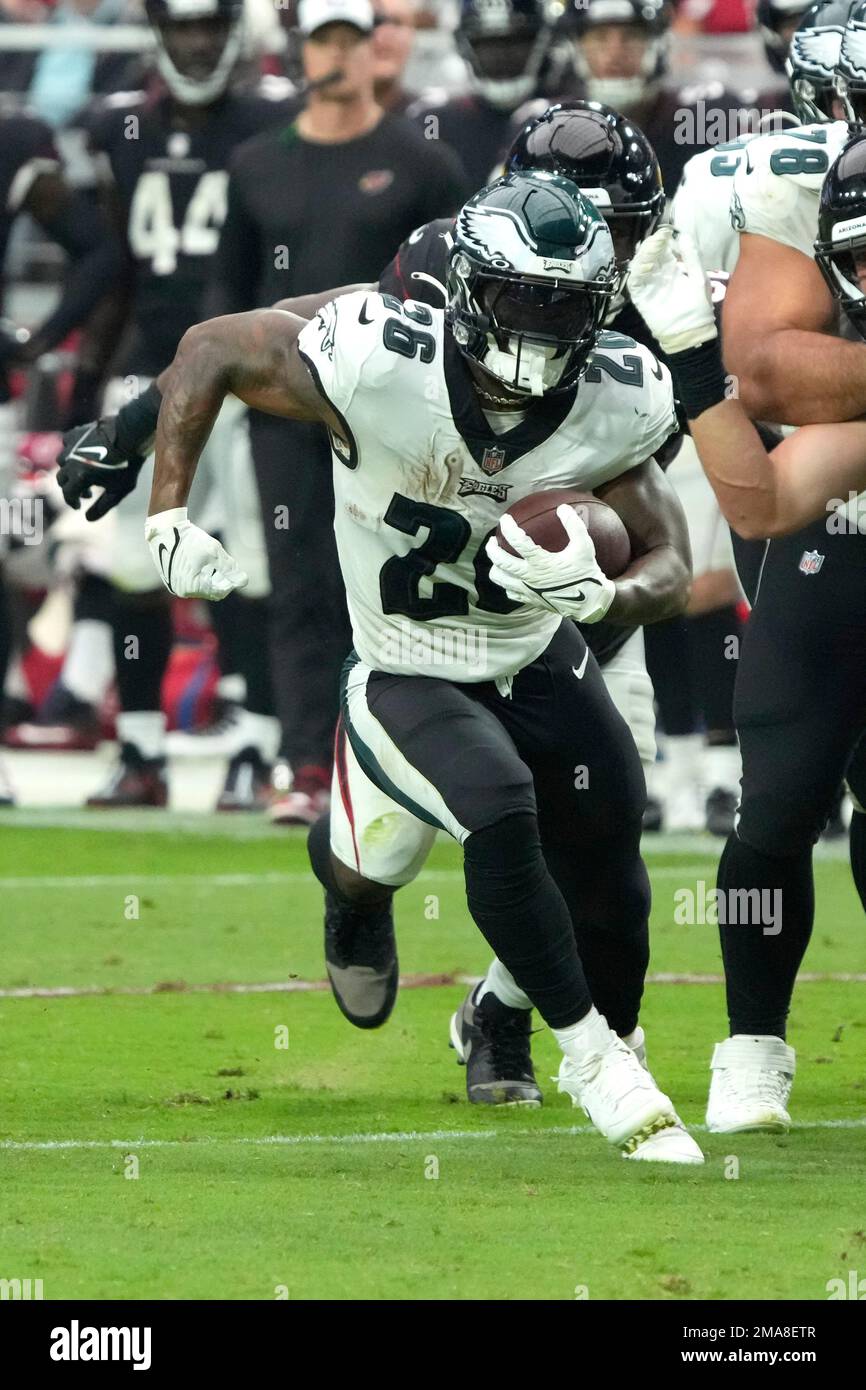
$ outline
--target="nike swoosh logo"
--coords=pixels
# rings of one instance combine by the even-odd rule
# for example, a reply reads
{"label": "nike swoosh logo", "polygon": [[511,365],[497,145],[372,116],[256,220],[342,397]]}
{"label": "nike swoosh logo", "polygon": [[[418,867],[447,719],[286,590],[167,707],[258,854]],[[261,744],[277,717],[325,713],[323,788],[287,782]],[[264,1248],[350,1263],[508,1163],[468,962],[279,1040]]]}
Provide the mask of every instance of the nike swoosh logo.
{"label": "nike swoosh logo", "polygon": [[589,648],[587,647],[582,661],[579,668],[577,667],[572,667],[573,673],[578,680],[581,680],[586,669],[589,653]]}
{"label": "nike swoosh logo", "polygon": [[366,298],[359,314],[358,320],[360,324],[365,325],[372,323],[374,320],[366,315],[367,302]]}
{"label": "nike swoosh logo", "polygon": [[180,536],[177,526],[174,530],[175,541],[170,553],[167,572],[164,562],[163,554],[168,552],[168,547],[165,543],[161,543],[158,548],[158,559],[165,583],[170,592],[174,592],[171,586],[171,575],[173,560],[179,544]]}

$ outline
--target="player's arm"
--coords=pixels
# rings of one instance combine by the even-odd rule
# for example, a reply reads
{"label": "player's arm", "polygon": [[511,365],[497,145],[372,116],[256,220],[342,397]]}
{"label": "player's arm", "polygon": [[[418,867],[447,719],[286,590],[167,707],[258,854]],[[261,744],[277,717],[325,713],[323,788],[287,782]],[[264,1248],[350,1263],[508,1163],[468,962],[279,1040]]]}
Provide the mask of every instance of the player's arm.
{"label": "player's arm", "polygon": [[106,285],[115,283],[123,270],[123,248],[96,203],[84,193],[69,187],[59,170],[43,172],[33,181],[21,206],[69,256],[71,264],[64,278],[63,294],[57,307],[47,320],[35,331],[28,345],[27,357],[31,360],[60,343],[71,330],[81,324],[104,296]]}
{"label": "player's arm", "polygon": [[761,235],[744,233],[740,237],[740,256],[727,288],[722,315],[725,367],[737,380],[740,401],[750,417],[792,425],[853,419],[866,413],[866,344],[846,342],[832,335],[835,324],[834,302],[815,261],[800,251]]}
{"label": "player's arm", "polygon": [[192,327],[183,337],[171,366],[159,377],[162,399],[156,435],[156,460],[150,513],[185,505],[198,460],[225,397],[231,393],[252,408],[282,417],[307,421],[323,421],[340,435],[341,425],[314,384],[308,368],[298,352],[297,337],[306,322],[280,311],[267,309],[214,319]]}
{"label": "player's arm", "polygon": [[650,459],[595,490],[596,495],[615,510],[625,525],[631,542],[633,558],[626,571],[615,580],[616,592],[605,620],[627,626],[639,626],[669,618],[686,610],[691,586],[691,558],[686,517],[674,489],[654,459]]}
{"label": "player's arm", "polygon": [[286,418],[326,423],[337,435],[345,429],[318,389],[298,349],[297,338],[306,322],[279,311],[265,310],[210,320],[187,331],[170,368],[160,378],[163,395],[156,436],[154,479],[145,533],[154,561],[166,588],[179,596],[221,599],[248,580],[219,542],[188,521],[186,503],[199,458],[225,397],[231,393],[253,408]]}
{"label": "player's arm", "polygon": [[805,426],[768,453],[739,400],[728,397],[708,285],[693,243],[666,227],[644,242],[631,264],[629,283],[631,298],[665,351],[702,465],[728,522],[747,540],[785,535],[824,515],[838,499],[866,487],[866,422]]}
{"label": "player's arm", "polygon": [[324,305],[334,299],[356,292],[375,292],[377,287],[374,283],[359,283],[340,287],[318,293],[283,299],[270,306],[276,310],[287,312],[306,320],[312,319]]}

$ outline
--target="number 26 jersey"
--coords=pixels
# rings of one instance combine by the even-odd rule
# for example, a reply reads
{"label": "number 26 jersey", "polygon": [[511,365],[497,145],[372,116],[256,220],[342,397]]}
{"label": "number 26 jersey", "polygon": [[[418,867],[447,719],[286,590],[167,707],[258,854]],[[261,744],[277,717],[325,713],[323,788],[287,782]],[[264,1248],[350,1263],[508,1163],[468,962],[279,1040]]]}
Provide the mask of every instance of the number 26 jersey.
{"label": "number 26 jersey", "polygon": [[444,323],[444,310],[375,293],[357,292],[330,302],[299,335],[299,349],[317,386],[341,422],[342,439],[332,434],[336,537],[358,655],[370,666],[395,673],[432,675],[465,683],[512,676],[542,653],[562,619],[557,614],[513,602],[490,578],[485,542],[513,502],[539,491],[570,486],[589,491],[645,461],[677,427],[669,373],[646,348],[619,334],[602,334],[577,390],[532,401],[522,421],[504,433],[495,433],[482,411],[467,366]]}

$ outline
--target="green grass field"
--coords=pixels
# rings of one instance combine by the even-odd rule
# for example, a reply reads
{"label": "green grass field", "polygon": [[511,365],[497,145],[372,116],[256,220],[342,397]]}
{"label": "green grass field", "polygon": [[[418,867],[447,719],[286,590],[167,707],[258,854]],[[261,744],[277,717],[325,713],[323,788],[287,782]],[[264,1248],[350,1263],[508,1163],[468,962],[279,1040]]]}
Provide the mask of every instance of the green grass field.
{"label": "green grass field", "polygon": [[[463,1076],[447,1046],[447,1022],[466,985],[430,982],[403,991],[388,1026],[369,1035],[350,1028],[326,991],[230,992],[225,986],[322,980],[320,893],[307,868],[302,836],[269,830],[257,822],[136,816],[130,821],[9,813],[0,818],[0,1047],[4,1096],[0,1114],[0,1278],[42,1278],[45,1298],[633,1299],[826,1298],[827,1280],[866,1270],[866,984],[825,978],[799,984],[789,1033],[800,1064],[792,1102],[797,1127],[787,1136],[698,1136],[708,1157],[705,1168],[676,1170],[624,1163],[555,1089],[556,1050],[543,1032],[533,1042],[546,1105],[538,1111],[480,1111],[466,1103]],[[467,916],[457,849],[440,842],[423,877],[398,897],[398,933],[403,974],[453,977],[483,973],[489,953]],[[711,1047],[725,1032],[719,983],[649,983],[643,1016],[653,1071],[690,1125],[702,1123]],[[673,923],[674,891],[703,879],[712,887],[716,847],[698,843],[692,853],[652,848],[654,974],[713,975],[721,969],[715,929]],[[864,970],[863,918],[843,859],[817,863],[818,920],[805,968],[824,977]],[[10,996],[38,988],[78,992],[54,997]]]}

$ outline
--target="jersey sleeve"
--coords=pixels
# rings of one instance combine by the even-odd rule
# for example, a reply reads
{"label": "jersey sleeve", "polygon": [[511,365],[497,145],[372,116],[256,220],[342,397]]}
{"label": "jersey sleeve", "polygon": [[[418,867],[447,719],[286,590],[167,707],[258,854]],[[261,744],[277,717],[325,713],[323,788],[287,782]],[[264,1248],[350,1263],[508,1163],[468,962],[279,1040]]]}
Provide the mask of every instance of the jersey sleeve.
{"label": "jersey sleeve", "polygon": [[[756,139],[747,146],[746,156],[733,176],[730,206],[730,221],[735,231],[759,235],[788,246],[812,259],[816,232],[818,196],[832,157],[820,141],[812,142],[806,138],[809,133],[804,127],[799,136],[783,133]],[[827,135],[819,126],[816,135]]]}
{"label": "jersey sleeve", "polygon": [[383,302],[379,295],[358,291],[329,301],[298,335],[298,349],[320,394],[350,427],[353,408],[360,385],[373,375],[373,361],[376,350],[382,339]]}
{"label": "jersey sleeve", "polygon": [[416,229],[404,240],[393,259],[381,273],[378,286],[380,292],[391,294],[402,300],[413,299],[441,308],[445,300],[445,278],[448,256],[452,240],[453,219],[440,218]]}

